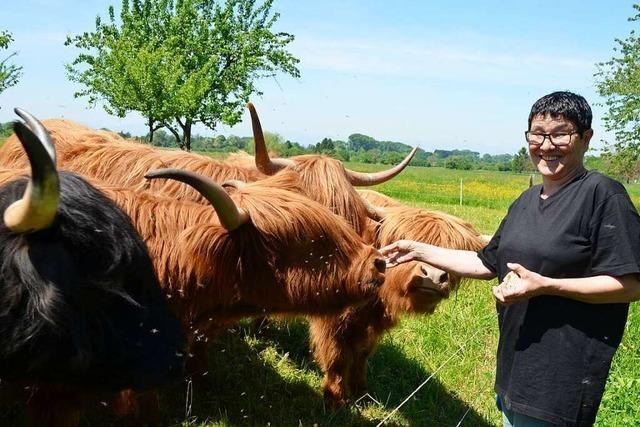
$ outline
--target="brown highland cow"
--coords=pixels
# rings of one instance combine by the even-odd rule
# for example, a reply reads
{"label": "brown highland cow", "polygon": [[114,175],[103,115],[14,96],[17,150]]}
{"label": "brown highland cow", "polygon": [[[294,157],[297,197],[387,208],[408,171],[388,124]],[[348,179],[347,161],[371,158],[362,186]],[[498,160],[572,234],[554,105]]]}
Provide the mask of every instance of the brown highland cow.
{"label": "brown highland cow", "polygon": [[[401,172],[415,153],[415,148],[404,161],[392,169],[374,174],[366,174],[349,171],[337,160],[317,155],[298,156],[287,159],[269,159],[257,114],[253,105],[249,104],[256,147],[256,164],[262,173],[271,174],[283,169],[291,169],[298,173],[304,194],[328,207],[348,221],[365,240],[379,247],[400,239],[413,239],[451,248],[476,250],[486,244],[471,225],[455,217],[439,212],[410,208],[386,196],[371,190],[365,190],[359,195],[352,186],[373,185],[386,181]],[[380,290],[378,297],[364,305],[348,308],[338,316],[310,316],[310,331],[314,357],[324,373],[323,393],[326,401],[333,406],[343,405],[349,396],[366,389],[366,359],[373,351],[382,333],[396,325],[401,313],[432,313],[439,302],[458,286],[459,279],[425,263],[412,262],[388,270],[387,279]]]}
{"label": "brown highland cow", "polygon": [[147,244],[162,287],[190,336],[194,354],[200,357],[192,359],[191,370],[206,369],[206,343],[208,336],[239,318],[275,313],[316,314],[338,313],[347,306],[360,303],[374,297],[384,280],[385,261],[374,248],[367,245],[343,220],[320,205],[299,194],[281,189],[295,187],[296,177],[289,173],[244,186],[229,196],[221,187],[206,178],[183,171],[171,170],[167,172],[150,174],[155,178],[167,177],[184,181],[198,190],[215,206],[218,214],[209,206],[130,191],[103,189],[130,217]]}
{"label": "brown highland cow", "polygon": [[[270,159],[267,154],[260,124],[254,106],[249,104],[256,144],[256,163],[261,171],[271,174],[284,169],[294,171],[298,181],[291,179],[280,181],[280,185],[287,185],[286,188],[298,191],[328,207],[335,213],[345,218],[358,233],[370,242],[374,242],[372,234],[373,227],[366,226],[373,214],[356,192],[352,185],[371,185],[386,181],[401,172],[416,151],[415,148],[404,161],[390,170],[372,174],[359,173],[348,170],[337,160],[318,155],[299,156],[289,159]],[[62,125],[60,134],[53,132],[59,148],[65,155],[61,161],[75,170],[100,179],[107,179],[112,182],[137,186],[136,188],[147,188],[148,184],[135,184],[135,180],[141,176],[145,168],[168,164],[167,153],[183,159],[192,159],[194,155],[188,153],[159,150],[139,144],[122,144],[119,138],[107,133],[93,137],[88,130],[74,130],[72,137],[67,136],[68,128]],[[178,197],[202,201],[201,196],[192,197],[179,187],[163,185],[163,190]],[[203,169],[195,169],[195,163],[184,164],[186,169],[202,171],[206,175],[213,174]],[[218,175],[218,179],[237,178],[233,174]],[[124,155],[130,156],[122,160],[125,167],[119,169],[118,164]],[[198,164],[210,164],[211,159],[207,159]],[[160,187],[154,186],[151,190],[158,191]],[[103,145],[96,148],[96,141]],[[92,141],[84,145],[83,140]],[[164,160],[159,164],[161,156]]]}
{"label": "brown highland cow", "polygon": [[[387,270],[385,282],[381,288],[378,297],[361,306],[348,308],[339,316],[311,316],[311,338],[316,360],[325,374],[323,388],[325,399],[334,406],[343,406],[349,397],[363,392],[366,388],[366,363],[368,356],[372,354],[382,334],[396,325],[401,314],[431,314],[440,301],[448,297],[451,291],[457,288],[460,278],[450,276],[445,272],[427,264],[418,262],[410,262]],[[486,244],[478,232],[469,224],[453,216],[439,212],[407,207],[379,193],[368,191],[361,194],[371,202],[392,206],[378,210],[383,219],[379,225],[370,221],[375,246],[380,247],[401,239],[412,239],[445,247],[469,250],[478,250]]]}

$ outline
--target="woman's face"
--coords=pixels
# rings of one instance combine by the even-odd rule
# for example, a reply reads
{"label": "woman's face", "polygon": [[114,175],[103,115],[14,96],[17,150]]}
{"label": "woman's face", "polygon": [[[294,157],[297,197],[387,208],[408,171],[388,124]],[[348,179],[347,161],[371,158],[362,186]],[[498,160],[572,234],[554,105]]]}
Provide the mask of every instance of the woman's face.
{"label": "woman's face", "polygon": [[[539,145],[529,144],[529,151],[532,161],[544,178],[556,181],[571,177],[583,170],[583,159],[593,132],[590,128],[582,134],[574,133],[568,145],[558,146],[552,144],[549,137],[545,138],[543,143]],[[540,115],[534,117],[531,122],[530,133],[547,134],[570,134],[577,131],[576,125],[563,117],[553,117]]]}

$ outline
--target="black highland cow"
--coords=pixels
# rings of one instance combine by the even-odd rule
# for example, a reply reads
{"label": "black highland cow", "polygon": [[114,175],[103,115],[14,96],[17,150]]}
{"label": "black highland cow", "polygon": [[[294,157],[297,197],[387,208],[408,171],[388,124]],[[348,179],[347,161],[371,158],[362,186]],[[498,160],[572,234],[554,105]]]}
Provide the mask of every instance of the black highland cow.
{"label": "black highland cow", "polygon": [[78,424],[83,402],[95,396],[108,396],[124,389],[150,389],[181,377],[184,363],[183,351],[184,339],[178,322],[166,307],[146,247],[126,215],[109,199],[77,175],[56,171],[53,147],[46,131],[38,121],[26,112],[16,109],[16,113],[28,123],[16,122],[13,127],[28,155],[32,168],[32,177],[17,177],[14,171],[0,173],[0,210],[4,215],[0,225],[0,379],[17,389],[29,388],[32,423],[36,425],[71,426]]}

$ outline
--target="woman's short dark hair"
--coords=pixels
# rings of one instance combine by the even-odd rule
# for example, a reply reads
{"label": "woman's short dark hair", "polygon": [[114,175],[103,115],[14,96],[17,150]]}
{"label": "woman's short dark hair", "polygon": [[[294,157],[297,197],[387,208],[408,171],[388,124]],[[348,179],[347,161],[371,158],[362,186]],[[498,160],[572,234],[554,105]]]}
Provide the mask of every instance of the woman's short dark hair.
{"label": "woman's short dark hair", "polygon": [[536,101],[533,105],[528,120],[528,128],[531,128],[532,119],[537,116],[549,116],[553,118],[562,117],[574,123],[577,127],[577,131],[581,133],[591,128],[592,116],[591,108],[585,98],[580,95],[567,91],[558,91],[544,96]]}

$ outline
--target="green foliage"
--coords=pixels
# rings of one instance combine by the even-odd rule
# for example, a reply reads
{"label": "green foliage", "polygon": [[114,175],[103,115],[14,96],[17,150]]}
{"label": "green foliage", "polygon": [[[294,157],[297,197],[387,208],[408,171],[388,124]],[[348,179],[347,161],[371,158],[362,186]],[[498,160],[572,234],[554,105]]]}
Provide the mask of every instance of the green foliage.
{"label": "green foliage", "polygon": [[587,155],[589,156],[585,156],[584,161],[585,166],[588,170],[592,170],[605,171],[605,164],[603,158],[603,156],[599,156]]}
{"label": "green foliage", "polygon": [[468,157],[456,155],[454,155],[446,158],[445,164],[446,168],[450,169],[467,170],[471,170],[473,167],[472,161]]}
{"label": "green foliage", "polygon": [[[9,60],[18,53],[14,52],[3,59],[0,59],[0,93],[1,93],[8,88],[17,84],[22,73],[22,67],[10,64]],[[8,31],[0,30],[0,50],[7,49],[13,40],[12,35]]]}
{"label": "green foliage", "polygon": [[120,21],[116,19],[113,7],[109,7],[107,23],[97,16],[95,31],[67,38],[65,44],[74,46],[84,51],[67,68],[69,78],[85,87],[74,96],[86,96],[91,104],[102,102],[107,113],[122,116],[130,111],[137,111],[146,118],[151,141],[157,128],[165,127],[172,133],[182,149],[191,149],[191,128],[196,123],[201,123],[213,130],[219,122],[232,125],[240,120],[245,105],[251,95],[259,92],[255,85],[256,79],[273,76],[279,71],[299,78],[299,72],[296,66],[299,61],[285,49],[295,36],[282,32],[272,33],[272,28],[279,18],[279,14],[270,12],[274,0],[267,0],[258,5],[255,0],[227,0],[222,3],[211,0],[123,0]]}
{"label": "green foliage", "polygon": [[[162,129],[156,131],[152,140],[148,134],[146,140],[146,141],[153,144],[155,146],[169,148],[180,148],[174,137]],[[195,141],[193,141],[193,142],[195,146]]]}
{"label": "green foliage", "polygon": [[606,151],[602,156],[602,165],[605,172],[621,180],[628,182],[633,179],[637,179],[640,174],[640,152],[630,146],[626,146],[611,150]]}
{"label": "green foliage", "polygon": [[521,148],[518,152],[513,158],[511,162],[511,170],[514,172],[519,173],[535,171],[535,168],[530,159],[529,153],[525,147],[521,147]]}
{"label": "green foliage", "polygon": [[332,139],[328,138],[324,138],[322,141],[317,144],[316,145],[314,151],[318,153],[323,154],[329,155],[331,156],[335,154],[336,145]]}
{"label": "green foliage", "polygon": [[[614,57],[608,61],[597,64],[598,70],[595,76],[597,80],[596,86],[599,93],[605,100],[607,111],[603,119],[606,129],[615,133],[616,141],[607,148],[612,169],[618,176],[628,177],[637,170],[638,153],[640,153],[640,101],[640,38],[633,29],[626,39],[615,39],[617,45],[614,49]],[[631,22],[640,22],[640,13],[639,13],[627,19]],[[640,12],[639,4],[633,4],[635,11]]]}
{"label": "green foliage", "polygon": [[0,123],[0,142],[2,142],[13,133],[13,131],[12,122],[7,122],[5,123]]}

